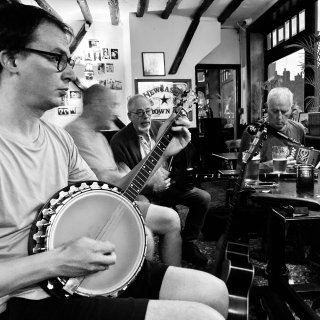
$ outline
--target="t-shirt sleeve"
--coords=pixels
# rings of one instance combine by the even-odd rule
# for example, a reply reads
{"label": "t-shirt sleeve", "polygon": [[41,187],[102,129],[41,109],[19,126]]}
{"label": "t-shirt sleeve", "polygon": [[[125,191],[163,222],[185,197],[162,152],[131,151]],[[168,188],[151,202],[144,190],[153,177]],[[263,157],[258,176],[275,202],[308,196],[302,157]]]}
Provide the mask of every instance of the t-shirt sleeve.
{"label": "t-shirt sleeve", "polygon": [[76,132],[70,131],[69,132],[73,138],[76,145],[80,153],[80,154],[92,170],[100,180],[108,181],[109,176],[110,172],[118,171],[117,165],[113,157],[112,151],[110,147],[106,138],[102,134],[98,132],[94,133],[89,133],[85,130],[77,130]]}
{"label": "t-shirt sleeve", "polygon": [[73,140],[69,134],[67,134],[68,144],[70,157],[69,158],[69,172],[68,179],[69,183],[71,183],[88,180],[98,180],[96,176],[89,166],[81,156]]}

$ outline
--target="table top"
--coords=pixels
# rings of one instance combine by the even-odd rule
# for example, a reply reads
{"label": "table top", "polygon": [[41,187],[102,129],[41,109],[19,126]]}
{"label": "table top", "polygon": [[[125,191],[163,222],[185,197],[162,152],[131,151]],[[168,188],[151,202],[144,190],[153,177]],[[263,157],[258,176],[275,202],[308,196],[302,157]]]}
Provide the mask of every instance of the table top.
{"label": "table top", "polygon": [[240,153],[236,152],[227,152],[225,153],[212,153],[212,157],[213,156],[220,158],[224,160],[237,160],[238,158],[238,154]]}
{"label": "table top", "polygon": [[[284,180],[280,179],[276,181],[277,187],[262,189],[258,189],[250,196],[251,200],[260,202],[265,200],[265,204],[274,203],[273,207],[278,207],[282,205],[303,206],[308,206],[308,205],[316,207],[318,202],[320,205],[320,184],[318,180],[315,181],[313,188],[304,189],[298,188],[295,180]],[[309,210],[309,215],[305,219],[320,219],[320,210],[310,207],[314,210]],[[298,219],[294,215],[278,212],[278,213],[283,219],[287,219],[293,220]]]}

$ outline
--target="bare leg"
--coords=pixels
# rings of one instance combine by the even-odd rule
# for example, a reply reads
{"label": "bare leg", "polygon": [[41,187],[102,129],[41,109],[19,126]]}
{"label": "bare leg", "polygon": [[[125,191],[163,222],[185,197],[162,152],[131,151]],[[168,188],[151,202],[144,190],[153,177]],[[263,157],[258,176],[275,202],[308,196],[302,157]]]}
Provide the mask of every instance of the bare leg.
{"label": "bare leg", "polygon": [[154,246],[155,248],[153,234],[151,230],[147,227],[146,226],[147,243],[146,258],[149,260],[153,260],[154,258]]}
{"label": "bare leg", "polygon": [[[227,287],[223,281],[206,272],[184,268],[170,267],[167,270],[163,280],[160,292],[159,300],[168,300],[191,301],[203,304],[212,308],[225,318],[227,317],[229,300]],[[157,305],[153,307],[156,304],[152,303],[150,309],[150,314],[153,315],[153,312],[157,313]],[[190,318],[186,317],[183,319],[193,319],[190,313]],[[221,319],[221,317],[215,317],[211,319]],[[189,308],[195,308],[191,303]],[[153,317],[149,319],[163,319]],[[182,312],[181,311],[180,307],[177,312],[178,313]],[[176,320],[181,318],[173,317]],[[202,319],[198,314],[198,319]]]}
{"label": "bare leg", "polygon": [[181,266],[181,237],[180,233],[181,229],[180,218],[176,211],[170,208],[156,205],[150,205],[149,209],[146,216],[146,224],[154,233],[159,234],[159,246],[160,254],[163,263],[174,266]]}
{"label": "bare leg", "polygon": [[145,320],[209,320],[223,320],[225,319],[220,313],[206,305],[195,302],[185,301],[151,300],[148,305]]}

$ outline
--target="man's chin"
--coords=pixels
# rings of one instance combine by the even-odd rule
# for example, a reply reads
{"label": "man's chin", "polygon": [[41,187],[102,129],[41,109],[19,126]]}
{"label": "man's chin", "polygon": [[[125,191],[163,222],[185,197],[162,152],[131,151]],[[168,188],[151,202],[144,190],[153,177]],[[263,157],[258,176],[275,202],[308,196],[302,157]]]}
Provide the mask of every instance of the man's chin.
{"label": "man's chin", "polygon": [[150,128],[150,127],[149,123],[148,125],[143,125],[139,127],[139,130],[142,131],[148,132]]}

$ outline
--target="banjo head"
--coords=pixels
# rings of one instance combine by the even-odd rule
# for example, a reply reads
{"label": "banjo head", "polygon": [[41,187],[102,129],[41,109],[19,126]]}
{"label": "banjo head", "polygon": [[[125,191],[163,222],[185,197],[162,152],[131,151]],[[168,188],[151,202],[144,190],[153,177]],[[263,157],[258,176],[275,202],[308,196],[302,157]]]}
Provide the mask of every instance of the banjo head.
{"label": "banjo head", "polygon": [[[104,241],[111,241],[115,246],[116,264],[109,266],[109,269],[86,276],[74,293],[89,296],[101,295],[108,296],[116,296],[125,289],[134,280],[144,261],[146,249],[146,236],[143,218],[137,206],[122,195],[118,188],[99,182],[84,182],[80,186],[72,185],[63,189],[51,199],[47,203],[41,210],[35,222],[36,228],[32,236],[33,242],[32,253],[51,250],[60,246],[71,242],[83,236]],[[47,282],[46,290],[54,290],[56,295],[61,290],[69,278],[58,278]],[[69,294],[64,291],[65,296]]]}

